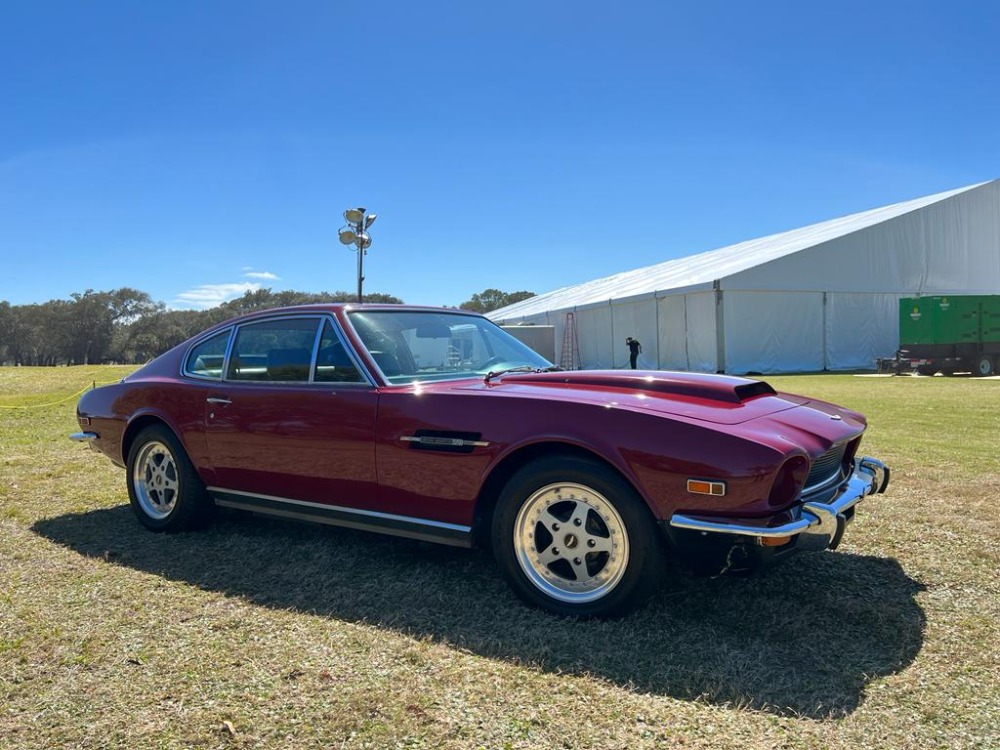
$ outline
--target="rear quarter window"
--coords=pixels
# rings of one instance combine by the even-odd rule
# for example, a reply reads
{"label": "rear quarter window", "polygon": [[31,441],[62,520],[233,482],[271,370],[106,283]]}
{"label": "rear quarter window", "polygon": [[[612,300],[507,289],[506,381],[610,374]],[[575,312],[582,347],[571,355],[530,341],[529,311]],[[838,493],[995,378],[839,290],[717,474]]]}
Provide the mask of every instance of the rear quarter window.
{"label": "rear quarter window", "polygon": [[232,331],[228,329],[197,344],[189,351],[184,370],[185,374],[214,379],[222,379],[223,366],[230,335]]}

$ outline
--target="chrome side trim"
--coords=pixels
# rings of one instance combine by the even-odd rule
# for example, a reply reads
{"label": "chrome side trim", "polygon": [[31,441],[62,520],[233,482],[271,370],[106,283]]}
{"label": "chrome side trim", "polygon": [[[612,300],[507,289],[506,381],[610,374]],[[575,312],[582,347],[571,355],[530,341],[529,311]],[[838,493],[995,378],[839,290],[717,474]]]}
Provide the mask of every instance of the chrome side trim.
{"label": "chrome side trim", "polygon": [[674,513],[669,522],[670,527],[701,532],[760,538],[770,538],[802,535],[799,547],[811,549],[824,549],[829,546],[836,546],[847,520],[845,513],[869,495],[884,492],[889,480],[889,468],[877,459],[864,458],[854,461],[854,471],[829,502],[806,502],[801,505],[799,518],[779,526],[758,526],[737,520],[715,519]]}
{"label": "chrome side trim", "polygon": [[74,433],[69,436],[69,439],[80,442],[89,442],[98,439],[98,434],[93,432],[82,432]]}
{"label": "chrome side trim", "polygon": [[487,447],[491,444],[486,441],[479,441],[433,436],[400,436],[399,440],[404,442],[421,444],[438,447],[444,446],[451,447]]}
{"label": "chrome side trim", "polygon": [[214,497],[217,505],[263,513],[278,516],[365,530],[465,547],[472,547],[472,527],[418,518],[361,509],[252,493],[208,486],[207,491]]}

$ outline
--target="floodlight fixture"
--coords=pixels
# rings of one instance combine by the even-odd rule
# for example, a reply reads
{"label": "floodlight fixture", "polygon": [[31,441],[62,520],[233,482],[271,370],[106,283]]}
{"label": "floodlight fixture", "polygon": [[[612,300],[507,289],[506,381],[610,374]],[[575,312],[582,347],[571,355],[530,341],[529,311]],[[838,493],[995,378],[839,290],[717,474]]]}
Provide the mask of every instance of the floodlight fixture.
{"label": "floodlight fixture", "polygon": [[363,302],[363,258],[372,242],[371,237],[365,232],[377,218],[376,214],[367,214],[367,209],[363,207],[347,208],[343,213],[347,226],[341,228],[338,233],[339,241],[345,245],[353,245],[358,255],[357,279],[358,283],[357,294],[358,303]]}

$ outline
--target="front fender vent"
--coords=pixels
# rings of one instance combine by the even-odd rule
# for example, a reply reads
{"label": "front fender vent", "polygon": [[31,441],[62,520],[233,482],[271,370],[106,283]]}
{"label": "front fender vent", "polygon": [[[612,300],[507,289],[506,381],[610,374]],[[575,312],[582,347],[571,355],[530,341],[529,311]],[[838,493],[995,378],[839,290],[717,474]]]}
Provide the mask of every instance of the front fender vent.
{"label": "front fender vent", "polygon": [[481,433],[430,430],[422,429],[414,432],[414,434],[401,436],[400,440],[408,444],[411,450],[426,450],[450,453],[471,453],[476,447],[487,447],[490,443],[480,440]]}

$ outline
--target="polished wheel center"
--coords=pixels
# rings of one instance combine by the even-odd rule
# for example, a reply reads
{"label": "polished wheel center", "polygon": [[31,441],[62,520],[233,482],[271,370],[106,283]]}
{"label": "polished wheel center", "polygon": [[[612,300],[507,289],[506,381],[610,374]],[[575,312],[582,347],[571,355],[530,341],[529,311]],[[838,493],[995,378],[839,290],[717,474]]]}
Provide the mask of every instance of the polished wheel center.
{"label": "polished wheel center", "polygon": [[567,534],[564,540],[564,546],[569,549],[573,549],[577,547],[579,543],[577,537],[573,534]]}

